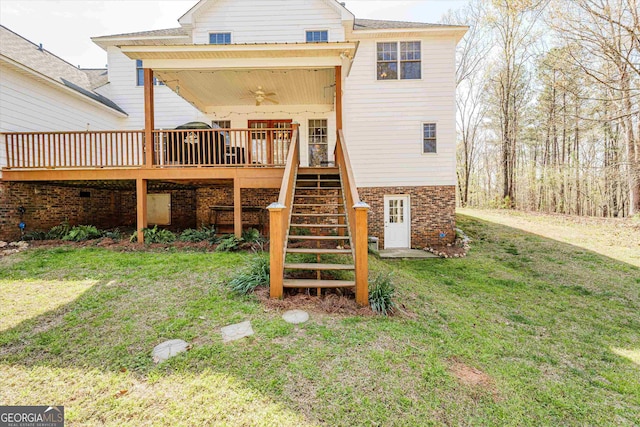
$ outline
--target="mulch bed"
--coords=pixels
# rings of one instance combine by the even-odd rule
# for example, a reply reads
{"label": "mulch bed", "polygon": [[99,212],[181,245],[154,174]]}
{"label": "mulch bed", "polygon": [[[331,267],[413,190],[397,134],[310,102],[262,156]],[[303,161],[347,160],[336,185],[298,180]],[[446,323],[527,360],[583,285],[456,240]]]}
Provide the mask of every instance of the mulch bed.
{"label": "mulch bed", "polygon": [[336,314],[348,316],[375,316],[375,313],[368,307],[361,307],[356,304],[353,294],[350,290],[342,290],[343,295],[339,295],[333,290],[327,290],[323,289],[321,297],[316,296],[313,289],[308,291],[304,290],[299,291],[295,289],[285,289],[285,294],[283,299],[269,299],[269,288],[260,287],[256,289],[255,294],[261,303],[268,309],[280,310],[284,311],[294,309],[302,309],[312,312],[330,314]]}

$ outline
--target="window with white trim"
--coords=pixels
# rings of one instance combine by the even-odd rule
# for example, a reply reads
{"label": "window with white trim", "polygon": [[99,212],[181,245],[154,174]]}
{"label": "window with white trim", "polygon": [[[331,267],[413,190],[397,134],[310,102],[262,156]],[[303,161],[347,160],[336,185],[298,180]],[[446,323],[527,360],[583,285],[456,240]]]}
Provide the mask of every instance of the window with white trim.
{"label": "window with white trim", "polygon": [[412,80],[421,78],[421,41],[409,41],[407,42],[383,42],[377,43],[377,80]]}
{"label": "window with white trim", "polygon": [[[141,60],[136,60],[136,85],[139,86],[144,86],[144,74],[143,61]],[[154,85],[164,85],[164,83],[154,77],[153,82]]]}
{"label": "window with white trim", "polygon": [[231,33],[210,33],[209,36],[209,44],[218,45],[227,45],[231,44]]}
{"label": "window with white trim", "polygon": [[218,126],[222,129],[229,129],[231,128],[231,124],[230,120],[213,120],[212,123],[213,125],[217,125]]}
{"label": "window with white trim", "polygon": [[328,30],[323,30],[319,31],[306,31],[306,42],[309,43],[328,43]]}
{"label": "window with white trim", "polygon": [[423,152],[424,154],[437,152],[437,132],[436,123],[423,123]]}

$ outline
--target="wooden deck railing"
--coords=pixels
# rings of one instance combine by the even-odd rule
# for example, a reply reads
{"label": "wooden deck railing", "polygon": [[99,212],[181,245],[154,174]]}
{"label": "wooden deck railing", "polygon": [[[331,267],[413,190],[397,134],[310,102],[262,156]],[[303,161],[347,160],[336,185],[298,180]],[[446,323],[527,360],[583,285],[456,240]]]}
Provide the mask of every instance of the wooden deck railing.
{"label": "wooden deck railing", "polygon": [[360,200],[351,164],[344,140],[343,130],[339,130],[336,144],[335,155],[336,164],[339,169],[343,187],[343,191],[346,203],[347,223],[349,229],[355,265],[356,302],[361,305],[368,305],[368,214],[369,206]]}
{"label": "wooden deck railing", "polygon": [[236,166],[240,165],[263,166],[285,166],[291,141],[292,129],[234,129],[154,130],[154,152],[153,163],[154,167],[191,166]]}
{"label": "wooden deck railing", "polygon": [[[4,146],[7,158],[7,169],[100,168],[141,167],[145,165],[144,130],[133,131],[86,131],[64,132],[14,132],[0,133],[0,140],[4,139]],[[269,129],[154,130],[153,159],[153,167],[246,166],[285,166],[292,135],[292,129]]]}
{"label": "wooden deck railing", "polygon": [[278,202],[271,204],[268,208],[270,215],[270,294],[271,298],[281,298],[283,295],[283,287],[285,252],[293,206],[294,188],[300,161],[299,160],[300,150],[298,124],[293,124],[291,142],[286,162],[286,166],[280,190]]}
{"label": "wooden deck railing", "polygon": [[75,132],[21,132],[1,133],[0,137],[4,138],[8,169],[76,168],[115,167],[140,167],[143,163],[143,131],[77,131]]}

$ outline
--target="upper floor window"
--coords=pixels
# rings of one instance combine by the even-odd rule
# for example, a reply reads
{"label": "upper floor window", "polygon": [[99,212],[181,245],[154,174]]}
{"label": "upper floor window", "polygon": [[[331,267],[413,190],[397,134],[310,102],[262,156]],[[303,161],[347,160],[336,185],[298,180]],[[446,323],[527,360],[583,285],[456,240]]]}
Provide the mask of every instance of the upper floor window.
{"label": "upper floor window", "polygon": [[412,41],[410,42],[387,42],[377,43],[377,80],[395,80],[399,79],[408,80],[421,78],[421,41]]}
{"label": "upper floor window", "polygon": [[210,33],[209,36],[209,44],[222,45],[226,45],[231,44],[231,33]]}
{"label": "upper floor window", "polygon": [[[144,74],[143,61],[141,60],[136,60],[136,82],[137,86],[144,86]],[[154,85],[163,85],[165,84],[161,81],[160,81],[154,77],[153,81]]]}
{"label": "upper floor window", "polygon": [[423,123],[423,153],[437,153],[437,146],[436,123]]}
{"label": "upper floor window", "polygon": [[322,42],[327,43],[328,41],[328,33],[327,29],[322,31],[306,31],[306,42],[309,43],[318,43]]}

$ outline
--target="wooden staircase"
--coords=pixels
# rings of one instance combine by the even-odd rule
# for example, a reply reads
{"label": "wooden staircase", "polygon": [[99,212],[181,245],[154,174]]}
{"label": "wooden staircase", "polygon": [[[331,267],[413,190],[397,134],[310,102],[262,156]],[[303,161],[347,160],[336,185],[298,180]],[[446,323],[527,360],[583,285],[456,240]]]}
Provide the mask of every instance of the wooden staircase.
{"label": "wooden staircase", "polygon": [[360,201],[342,131],[338,131],[335,154],[336,167],[300,168],[300,148],[297,125],[295,123],[278,200],[269,206],[270,236],[270,298],[283,298],[285,288],[317,289],[320,296],[322,289],[355,287],[355,298],[357,303],[363,306],[368,305],[368,235],[367,216],[369,205]]}
{"label": "wooden staircase", "polygon": [[[320,296],[322,288],[342,288],[355,287],[355,280],[339,280],[346,272],[355,272],[351,239],[346,222],[346,210],[339,170],[335,168],[299,168],[294,188],[293,207],[285,250],[284,278],[283,288],[303,288],[316,289]],[[305,256],[307,262],[286,262],[287,254],[289,258]],[[332,258],[327,262],[322,261],[327,257]]]}

